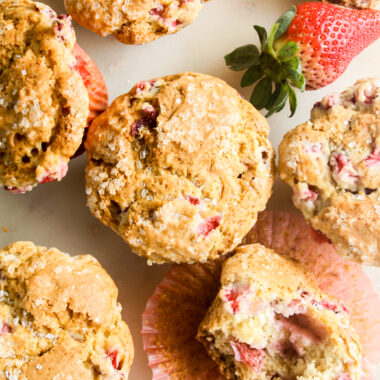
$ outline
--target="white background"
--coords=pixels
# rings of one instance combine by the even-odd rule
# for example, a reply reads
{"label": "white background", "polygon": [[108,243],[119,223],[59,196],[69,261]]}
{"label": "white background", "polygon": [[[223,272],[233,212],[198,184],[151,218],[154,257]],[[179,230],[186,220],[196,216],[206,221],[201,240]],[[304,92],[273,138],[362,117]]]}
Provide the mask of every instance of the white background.
{"label": "white background", "polygon": [[[0,246],[19,240],[31,240],[40,245],[56,247],[73,255],[87,253],[94,255],[111,275],[119,288],[119,299],[123,307],[123,316],[131,329],[135,346],[135,358],[129,379],[151,379],[151,374],[140,338],[141,316],[146,302],[168,266],[147,266],[144,260],[133,254],[121,238],[94,218],[87,209],[84,188],[84,171],[87,159],[83,156],[70,162],[68,175],[59,183],[40,185],[30,193],[23,195],[16,195],[0,190]],[[119,95],[127,92],[137,81],[185,71],[203,72],[220,77],[249,98],[250,90],[240,90],[239,84],[242,73],[230,71],[224,64],[223,56],[239,45],[259,42],[251,25],[259,24],[269,28],[284,10],[289,8],[293,2],[289,0],[211,0],[204,8],[195,22],[177,34],[163,38],[143,46],[126,46],[111,37],[103,38],[75,24],[79,44],[85,49],[98,65],[106,79],[109,91],[110,101]],[[287,130],[308,119],[313,103],[329,92],[342,90],[361,77],[380,76],[380,39],[354,60],[341,78],[327,88],[299,95],[299,108],[294,118],[288,119],[288,108],[269,119],[271,129],[270,138],[276,148]],[[292,210],[289,188],[277,180],[269,209]],[[59,13],[64,13],[63,0],[51,0],[46,2]],[[377,277],[376,288],[380,290],[380,269],[370,268],[368,272],[373,280]]]}

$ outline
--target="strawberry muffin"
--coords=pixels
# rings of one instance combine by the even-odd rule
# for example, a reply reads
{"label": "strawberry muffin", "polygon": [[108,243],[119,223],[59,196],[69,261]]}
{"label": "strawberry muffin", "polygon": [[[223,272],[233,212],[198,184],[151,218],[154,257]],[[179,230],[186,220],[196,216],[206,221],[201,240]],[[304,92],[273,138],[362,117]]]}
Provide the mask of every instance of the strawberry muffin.
{"label": "strawberry muffin", "polygon": [[380,93],[380,79],[366,79],[360,81],[339,95],[329,95],[315,105],[312,111],[310,120],[287,133],[279,146],[279,173],[281,178],[293,188],[293,201],[313,227],[327,236],[340,254],[352,260],[376,266],[380,266]]}
{"label": "strawberry muffin", "polygon": [[348,315],[339,301],[321,291],[312,276],[301,265],[258,244],[238,247],[233,256],[223,263],[220,290],[199,328],[198,337],[227,379],[282,379],[286,378],[299,379],[344,379],[359,380],[361,373],[361,347],[356,333],[350,324]]}
{"label": "strawberry muffin", "polygon": [[93,215],[109,226],[127,241],[134,252],[147,258],[149,262],[194,262],[214,259],[236,247],[255,222],[258,211],[263,210],[270,195],[274,176],[274,152],[268,137],[269,128],[267,122],[255,108],[222,80],[203,74],[183,73],[138,83],[128,94],[116,99],[104,113],[94,120],[89,130],[86,146],[89,160],[86,172],[88,205]]}
{"label": "strawberry muffin", "polygon": [[18,242],[0,250],[0,269],[1,273],[0,294],[1,339],[0,374],[1,379],[35,380],[40,379],[127,379],[133,356],[133,344],[128,327],[121,319],[121,307],[117,302],[117,288],[110,277],[93,257],[88,255],[72,257],[54,248],[39,247],[30,242]]}
{"label": "strawberry muffin", "polygon": [[97,67],[76,43],[70,17],[65,15],[59,16],[48,6],[27,0],[5,0],[0,3],[0,58],[1,62],[0,87],[0,185],[16,193],[23,193],[30,190],[38,184],[62,179],[66,174],[70,158],[74,155],[81,144],[86,124],[107,106],[107,91],[103,80]]}
{"label": "strawberry muffin", "polygon": [[380,1],[378,0],[323,0],[323,2],[327,2],[329,3],[342,5],[342,6],[350,8],[367,9],[380,9]]}
{"label": "strawberry muffin", "polygon": [[121,42],[127,44],[142,44],[156,39],[162,36],[175,33],[182,29],[194,21],[203,6],[204,0],[131,0],[126,2],[122,2],[115,0],[65,0],[65,6],[67,11],[78,23],[91,30],[103,36],[112,34]]}

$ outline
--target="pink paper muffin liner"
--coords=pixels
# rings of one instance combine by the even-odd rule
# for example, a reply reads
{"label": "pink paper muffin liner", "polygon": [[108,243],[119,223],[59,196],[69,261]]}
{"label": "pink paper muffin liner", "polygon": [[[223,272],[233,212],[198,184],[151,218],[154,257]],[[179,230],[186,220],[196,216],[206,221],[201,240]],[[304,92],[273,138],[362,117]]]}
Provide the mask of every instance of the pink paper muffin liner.
{"label": "pink paper muffin liner", "polygon": [[[215,363],[208,357],[202,345],[195,338],[197,329],[207,310],[218,292],[221,262],[201,264],[174,264],[166,274],[149,299],[142,317],[142,336],[144,348],[148,355],[149,363],[153,373],[153,378],[158,380],[171,379],[221,380],[225,378],[218,373]],[[333,247],[324,236],[313,230],[301,216],[283,212],[265,211],[259,215],[256,225],[243,240],[242,245],[258,242],[280,253],[291,257],[301,262],[315,277],[322,290],[340,299],[349,311],[351,321],[360,337],[363,353],[363,380],[374,379],[374,369],[376,364],[380,362],[380,301],[369,279],[359,264],[347,261],[337,254]]]}
{"label": "pink paper muffin liner", "polygon": [[142,317],[142,336],[144,348],[148,355],[149,364],[153,373],[153,379],[157,380],[172,379],[185,380],[189,379],[205,380],[224,379],[218,372],[216,365],[208,356],[204,348],[195,338],[198,327],[218,291],[221,268],[220,262],[201,264],[174,264],[166,274],[149,299]]}

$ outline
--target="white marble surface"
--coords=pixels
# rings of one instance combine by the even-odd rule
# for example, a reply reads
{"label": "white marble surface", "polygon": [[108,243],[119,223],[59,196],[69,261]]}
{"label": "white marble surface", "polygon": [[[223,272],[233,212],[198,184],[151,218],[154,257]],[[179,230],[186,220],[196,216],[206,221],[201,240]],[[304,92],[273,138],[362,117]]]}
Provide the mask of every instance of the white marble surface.
{"label": "white marble surface", "polygon": [[[92,217],[85,204],[84,183],[84,170],[87,159],[83,156],[71,162],[68,175],[59,183],[40,185],[30,193],[23,195],[16,195],[0,190],[0,246],[19,240],[31,240],[40,245],[53,246],[72,254],[89,253],[95,256],[112,276],[119,288],[124,317],[131,329],[135,345],[135,359],[129,379],[150,380],[151,375],[140,337],[141,314],[148,298],[168,266],[148,267],[144,260],[131,253],[127,245],[116,234]],[[292,0],[211,0],[204,8],[194,23],[179,33],[142,46],[125,46],[111,37],[103,38],[76,25],[78,43],[92,56],[106,78],[111,102],[117,96],[128,91],[136,81],[186,71],[194,71],[207,73],[220,77],[239,90],[240,74],[228,70],[222,57],[236,47],[251,42],[258,43],[252,24],[259,24],[269,28],[281,13],[292,5]],[[302,94],[299,98],[299,109],[293,118],[289,119],[287,110],[270,118],[272,143],[277,147],[285,132],[299,123],[307,120],[312,104],[330,91],[340,91],[361,77],[380,75],[380,39],[353,61],[343,76],[327,88]],[[289,189],[277,180],[269,208],[288,210],[292,209]],[[380,291],[380,269],[367,269],[376,287]],[[60,13],[64,12],[63,0],[50,0],[46,2]],[[241,91],[243,95],[248,95],[249,91]]]}

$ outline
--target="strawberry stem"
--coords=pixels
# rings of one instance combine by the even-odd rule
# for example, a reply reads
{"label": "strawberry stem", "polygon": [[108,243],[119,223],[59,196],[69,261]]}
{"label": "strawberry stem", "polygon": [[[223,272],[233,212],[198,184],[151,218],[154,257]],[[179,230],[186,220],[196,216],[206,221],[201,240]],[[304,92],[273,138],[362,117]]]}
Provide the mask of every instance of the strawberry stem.
{"label": "strawberry stem", "polygon": [[257,83],[254,88],[250,100],[250,102],[259,110],[265,108],[268,112],[266,118],[283,109],[288,99],[291,113],[290,117],[294,115],[297,107],[297,99],[296,94],[292,86],[299,88],[303,92],[305,88],[305,79],[302,73],[302,68],[300,59],[297,54],[300,48],[294,41],[285,42],[281,41],[281,37],[288,29],[296,13],[296,7],[293,6],[281,16],[273,26],[270,31],[268,36],[267,32],[263,27],[256,25],[254,27],[259,37],[261,46],[261,53],[255,45],[249,44],[236,49],[225,57],[226,64],[232,70],[238,71],[246,70],[241,80],[241,86],[246,87]]}

